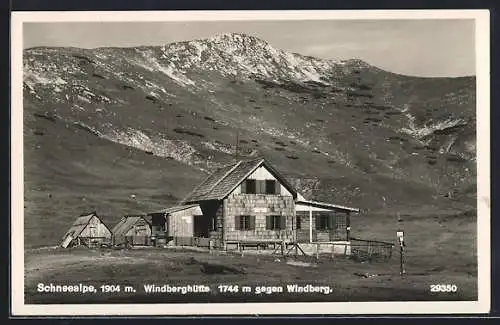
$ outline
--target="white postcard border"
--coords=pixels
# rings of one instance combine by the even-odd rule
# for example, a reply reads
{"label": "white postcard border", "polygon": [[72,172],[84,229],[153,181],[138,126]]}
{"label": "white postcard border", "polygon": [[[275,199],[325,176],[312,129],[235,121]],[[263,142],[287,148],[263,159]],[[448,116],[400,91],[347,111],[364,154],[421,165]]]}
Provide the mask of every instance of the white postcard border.
{"label": "white postcard border", "polygon": [[[11,307],[12,316],[99,315],[204,315],[246,314],[250,315],[289,314],[301,315],[308,314],[446,314],[452,313],[461,314],[488,313],[490,308],[490,272],[490,202],[490,78],[489,74],[490,50],[489,10],[363,10],[315,11],[177,11],[77,12],[12,12],[11,21],[11,164]],[[476,70],[477,158],[477,197],[478,301],[466,302],[448,302],[444,301],[428,302],[331,302],[309,303],[235,303],[144,304],[91,304],[25,305],[24,300],[24,240],[23,223],[24,189],[23,166],[23,97],[22,84],[23,22],[96,22],[193,21],[282,20],[327,20],[329,19],[341,20],[416,19],[474,19],[476,23]]]}

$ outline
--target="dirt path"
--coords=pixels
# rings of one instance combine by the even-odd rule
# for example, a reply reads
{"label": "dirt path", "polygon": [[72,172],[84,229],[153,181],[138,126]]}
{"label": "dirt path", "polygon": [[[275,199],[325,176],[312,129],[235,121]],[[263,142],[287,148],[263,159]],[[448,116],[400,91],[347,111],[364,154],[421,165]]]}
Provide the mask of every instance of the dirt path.
{"label": "dirt path", "polygon": [[[220,283],[257,286],[262,285],[280,285],[293,283],[312,284],[325,284],[335,286],[335,294],[327,296],[281,296],[280,299],[296,300],[349,301],[368,299],[373,301],[402,300],[456,300],[473,299],[477,294],[477,283],[476,278],[465,273],[453,272],[449,270],[431,272],[424,268],[418,269],[411,269],[406,278],[400,278],[398,268],[390,263],[365,264],[347,260],[321,261],[316,265],[309,267],[301,265],[289,265],[285,260],[270,256],[257,256],[213,255],[201,252],[168,250],[164,249],[122,250],[74,250],[46,249],[27,251],[25,261],[25,292],[27,299],[34,303],[67,302],[84,303],[89,301],[77,296],[45,295],[36,293],[34,284],[38,282],[68,284],[84,282],[97,286],[114,283],[133,286],[139,290],[147,283],[160,284],[169,283],[174,285],[198,283],[208,285],[215,291]],[[160,295],[148,295],[138,290],[136,294],[123,294],[112,296],[99,294],[92,296],[92,302],[167,302],[173,299],[194,299],[183,297],[167,297]],[[457,294],[436,296],[429,292],[429,283],[455,283],[461,289]],[[227,299],[251,299],[247,297],[226,297],[219,295],[193,297],[198,300],[223,301]],[[254,300],[263,301],[276,298],[261,296],[251,296]],[[364,274],[375,275],[366,278]]]}

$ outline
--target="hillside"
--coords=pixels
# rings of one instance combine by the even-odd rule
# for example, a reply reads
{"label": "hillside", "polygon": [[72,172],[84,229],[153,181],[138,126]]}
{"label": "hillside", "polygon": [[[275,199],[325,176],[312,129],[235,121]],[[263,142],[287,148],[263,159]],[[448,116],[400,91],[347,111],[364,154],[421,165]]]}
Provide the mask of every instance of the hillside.
{"label": "hillside", "polygon": [[234,159],[236,149],[239,156],[265,156],[309,197],[362,208],[367,215],[399,212],[403,214],[456,213],[475,209],[475,78],[422,78],[399,75],[384,71],[359,60],[329,61],[282,51],[257,38],[241,34],[225,34],[206,39],[152,47],[84,49],[72,48],[32,48],[24,51],[25,224],[27,236],[27,245],[55,243],[76,215],[88,210],[96,210],[113,223],[123,214],[145,212],[175,203],[211,170]]}

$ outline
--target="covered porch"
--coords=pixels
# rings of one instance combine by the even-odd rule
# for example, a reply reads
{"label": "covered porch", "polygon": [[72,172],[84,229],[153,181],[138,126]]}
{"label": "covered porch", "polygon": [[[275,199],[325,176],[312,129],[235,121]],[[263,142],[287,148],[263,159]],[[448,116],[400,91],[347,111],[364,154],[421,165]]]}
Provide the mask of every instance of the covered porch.
{"label": "covered porch", "polygon": [[295,205],[296,215],[296,241],[299,243],[317,243],[340,242],[348,242],[350,239],[351,222],[350,218],[352,213],[360,213],[359,209],[322,202],[306,200],[298,200]]}

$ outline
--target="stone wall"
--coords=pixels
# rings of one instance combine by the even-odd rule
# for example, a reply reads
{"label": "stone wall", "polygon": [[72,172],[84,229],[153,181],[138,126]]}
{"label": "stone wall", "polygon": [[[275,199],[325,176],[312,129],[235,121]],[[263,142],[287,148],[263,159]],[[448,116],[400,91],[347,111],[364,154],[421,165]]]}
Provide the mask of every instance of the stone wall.
{"label": "stone wall", "polygon": [[[278,240],[280,239],[294,241],[295,218],[295,209],[293,197],[289,196],[258,194],[233,194],[224,200],[224,208],[223,212],[224,226],[224,240],[252,240],[273,239]],[[276,230],[270,230],[266,229],[266,217],[272,215],[279,215],[285,218],[284,229]],[[254,229],[248,230],[237,230],[235,224],[236,216],[246,216],[254,216]]]}

